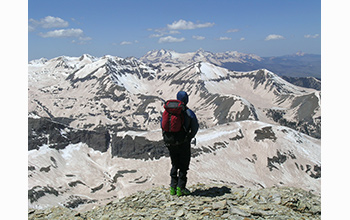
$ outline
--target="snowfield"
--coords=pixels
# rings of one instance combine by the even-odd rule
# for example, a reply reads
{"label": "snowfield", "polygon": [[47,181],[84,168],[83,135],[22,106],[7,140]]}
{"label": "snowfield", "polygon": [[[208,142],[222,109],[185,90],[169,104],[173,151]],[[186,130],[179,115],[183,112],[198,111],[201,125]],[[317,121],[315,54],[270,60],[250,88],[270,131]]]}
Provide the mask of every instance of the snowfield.
{"label": "snowfield", "polygon": [[[320,194],[320,178],[316,177],[315,167],[321,166],[320,155],[320,141],[285,127],[275,126],[260,122],[242,121],[214,127],[209,129],[200,130],[196,139],[196,145],[192,145],[192,154],[196,154],[192,159],[188,176],[190,185],[198,183],[224,183],[239,187],[256,188],[278,186],[292,186],[310,190],[314,193]],[[107,203],[113,199],[129,195],[138,190],[144,190],[156,186],[164,185],[168,186],[170,179],[169,175],[170,169],[170,158],[164,156],[157,160],[140,160],[112,157],[110,149],[104,153],[91,149],[87,144],[80,143],[68,145],[64,150],[56,150],[43,146],[38,150],[32,150],[28,152],[29,162],[28,166],[35,170],[29,171],[29,189],[39,186],[52,186],[58,193],[57,197],[50,196],[50,203],[45,196],[32,203],[28,203],[31,208],[43,208],[49,205],[65,204],[72,199],[72,195],[95,202],[80,206],[81,209],[87,209],[93,206]],[[257,131],[269,127],[272,135],[257,141]],[[137,135],[137,132],[127,132],[122,135],[130,134]],[[144,131],[138,134],[147,136]],[[161,137],[159,130],[157,136]]]}
{"label": "snowfield", "polygon": [[[236,187],[257,188],[293,186],[308,190],[320,195],[321,179],[321,92],[292,85],[267,69],[245,72],[232,71],[217,66],[210,53],[201,52],[201,59],[197,61],[193,53],[183,54],[166,51],[153,52],[148,53],[148,59],[157,60],[160,65],[148,65],[134,58],[125,59],[108,55],[100,58],[85,54],[80,57],[60,57],[49,60],[43,59],[28,62],[28,117],[29,123],[28,138],[28,206],[32,208],[43,208],[60,205],[85,210],[111,201],[140,190],[162,185],[168,186],[170,182],[170,159],[161,141],[160,118],[163,111],[164,100],[175,98],[178,91],[183,90],[190,94],[188,107],[195,112],[200,124],[200,129],[192,146],[192,156],[188,178],[188,184],[205,183],[225,183]],[[222,58],[236,56],[237,61],[243,62],[245,54],[221,54]],[[169,58],[176,63],[161,63]],[[253,56],[249,59],[260,59]]]}

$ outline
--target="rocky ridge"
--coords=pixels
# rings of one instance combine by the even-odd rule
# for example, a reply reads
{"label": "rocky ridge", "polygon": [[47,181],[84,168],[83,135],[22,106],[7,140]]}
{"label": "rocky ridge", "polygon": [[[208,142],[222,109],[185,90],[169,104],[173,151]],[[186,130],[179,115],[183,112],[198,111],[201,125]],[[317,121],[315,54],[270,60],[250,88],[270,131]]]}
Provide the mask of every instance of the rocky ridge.
{"label": "rocky ridge", "polygon": [[28,91],[28,112],[32,115],[54,119],[58,118],[72,128],[93,130],[98,127],[105,126],[110,130],[158,130],[164,100],[171,98],[180,90],[187,91],[191,98],[190,107],[195,111],[200,123],[201,128],[208,128],[234,121],[255,120],[286,126],[302,132],[313,137],[321,138],[321,91],[294,86],[266,69],[261,69],[249,72],[238,72],[219,67],[208,62],[196,62],[179,69],[173,65],[157,66],[153,64],[146,64],[133,58],[125,59],[109,56],[98,58],[85,55],[81,57],[60,57],[46,61],[30,62],[28,68],[29,72]]}
{"label": "rocky ridge", "polygon": [[321,80],[318,79],[313,77],[296,77],[282,76],[282,78],[290,83],[291,83],[298,86],[307,88],[311,88],[315,89],[319,91],[321,91]]}
{"label": "rocky ridge", "polygon": [[191,175],[189,185],[200,183],[207,184],[218,183],[249,187],[253,189],[285,186],[302,188],[316,193],[320,192],[321,174],[320,146],[321,122],[321,92],[292,85],[266,69],[244,72],[231,71],[206,62],[197,62],[180,69],[174,65],[158,66],[143,63],[134,58],[126,59],[109,56],[98,58],[87,55],[79,57],[62,57],[30,63],[28,69],[28,208],[46,208],[59,205],[71,208],[103,205],[113,200],[127,196],[137,191],[168,184],[170,166],[167,149],[163,146],[159,124],[164,100],[171,98],[180,90],[187,91],[191,98],[189,107],[195,111],[200,123],[200,130],[196,137],[196,144],[192,149]]}
{"label": "rocky ridge", "polygon": [[170,195],[167,187],[163,186],[137,192],[129,196],[109,202],[107,205],[94,208],[85,212],[82,212],[64,207],[54,207],[42,210],[28,209],[28,219],[238,219],[242,220],[255,219],[321,219],[321,206],[320,197],[304,190],[295,188],[285,187],[281,188],[275,187],[270,188],[254,189],[245,188],[241,186],[237,188],[229,185],[213,184],[206,185],[202,184],[197,184],[189,187],[192,194],[188,196],[179,197]]}

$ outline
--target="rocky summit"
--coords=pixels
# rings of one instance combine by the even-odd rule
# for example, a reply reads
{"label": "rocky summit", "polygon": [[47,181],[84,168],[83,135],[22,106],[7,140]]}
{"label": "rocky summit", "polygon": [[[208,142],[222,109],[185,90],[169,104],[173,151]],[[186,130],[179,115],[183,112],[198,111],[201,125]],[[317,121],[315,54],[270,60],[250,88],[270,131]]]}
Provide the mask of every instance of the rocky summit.
{"label": "rocky summit", "polygon": [[54,207],[39,210],[29,209],[28,214],[28,219],[135,219],[230,219],[240,220],[259,219],[321,219],[321,207],[320,196],[315,195],[310,192],[300,189],[288,187],[276,187],[257,189],[253,189],[241,187],[217,184],[197,184],[189,187],[192,195],[179,197],[170,195],[168,187],[163,186],[153,188],[143,191],[139,191],[129,196],[112,201],[103,206],[96,207],[90,210],[83,212],[63,207]]}

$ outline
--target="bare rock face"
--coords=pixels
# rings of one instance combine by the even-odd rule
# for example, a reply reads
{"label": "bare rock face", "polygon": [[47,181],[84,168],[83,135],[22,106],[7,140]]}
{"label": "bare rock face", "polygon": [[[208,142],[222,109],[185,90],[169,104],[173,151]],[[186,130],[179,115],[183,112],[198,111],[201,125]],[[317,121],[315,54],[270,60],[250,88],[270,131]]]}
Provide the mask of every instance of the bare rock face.
{"label": "bare rock face", "polygon": [[68,145],[71,144],[81,143],[80,142],[88,144],[92,148],[101,152],[106,152],[109,146],[110,140],[110,135],[107,130],[99,129],[95,129],[98,131],[82,130],[74,129],[63,124],[52,120],[48,118],[42,118],[36,119],[32,118],[28,118],[28,150],[32,150],[34,149],[38,150],[40,146],[47,145],[51,148],[58,149],[56,150],[63,149]]}
{"label": "bare rock face", "polygon": [[169,157],[169,153],[167,149],[164,145],[164,141],[150,141],[143,137],[137,137],[133,138],[127,135],[124,138],[115,136],[111,144],[112,155],[115,156],[124,158],[145,159],[145,160],[152,159],[158,159],[163,156]]}
{"label": "bare rock face", "polygon": [[295,85],[308,88],[312,88],[320,91],[321,89],[321,80],[318,79],[313,77],[296,77],[282,76],[283,79]]}

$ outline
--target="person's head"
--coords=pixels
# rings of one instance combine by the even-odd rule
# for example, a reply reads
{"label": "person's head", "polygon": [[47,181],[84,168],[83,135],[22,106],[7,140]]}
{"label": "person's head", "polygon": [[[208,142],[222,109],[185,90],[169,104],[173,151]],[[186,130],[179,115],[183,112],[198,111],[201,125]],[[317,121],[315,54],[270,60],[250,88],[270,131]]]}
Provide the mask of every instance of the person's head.
{"label": "person's head", "polygon": [[188,94],[184,91],[179,91],[177,94],[177,100],[182,101],[185,105],[188,103],[189,97],[188,99]]}

